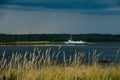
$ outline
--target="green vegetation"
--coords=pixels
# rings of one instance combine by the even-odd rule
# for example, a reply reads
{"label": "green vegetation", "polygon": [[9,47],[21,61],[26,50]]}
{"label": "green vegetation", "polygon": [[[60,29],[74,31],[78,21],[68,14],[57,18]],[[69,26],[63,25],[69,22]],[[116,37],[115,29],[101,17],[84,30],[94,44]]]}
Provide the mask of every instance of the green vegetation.
{"label": "green vegetation", "polygon": [[0,45],[45,45],[54,44],[58,44],[56,42],[44,41],[11,41],[7,42],[8,41],[4,42],[0,42]]}
{"label": "green vegetation", "polygon": [[120,42],[120,35],[105,34],[18,34],[20,35],[16,34],[0,34],[0,42],[6,42],[21,41],[45,41],[56,42],[67,41],[72,35],[72,39],[75,40],[83,40],[89,42]]}
{"label": "green vegetation", "polygon": [[[58,55],[56,56],[54,54],[58,54],[60,53],[58,52],[53,54],[53,56],[57,57],[54,60],[53,57],[50,57],[50,49],[47,49],[45,53],[44,54],[46,55],[41,55],[42,53],[38,48],[35,48],[34,51],[29,53],[26,51],[23,55],[18,53],[14,54],[12,54],[12,56],[10,60],[5,58],[5,53],[4,51],[3,56],[1,60],[0,61],[0,80],[120,80],[120,65],[118,64],[100,65],[96,62],[99,55],[95,55],[96,51],[93,52],[92,62],[91,65],[83,64],[81,64],[82,58],[83,56],[81,52],[79,55],[75,54],[73,59],[72,61],[70,56],[70,59],[66,60],[65,55],[63,57],[63,63],[61,64],[57,64],[57,60]],[[36,56],[35,54],[37,50],[38,55]],[[30,55],[27,59],[27,56],[28,54]]]}

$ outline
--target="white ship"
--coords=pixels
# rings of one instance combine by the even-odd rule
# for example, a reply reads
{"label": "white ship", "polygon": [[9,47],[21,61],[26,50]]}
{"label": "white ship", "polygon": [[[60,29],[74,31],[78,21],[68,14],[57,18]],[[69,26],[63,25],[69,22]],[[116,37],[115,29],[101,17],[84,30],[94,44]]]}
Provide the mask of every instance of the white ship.
{"label": "white ship", "polygon": [[70,39],[70,40],[63,42],[66,44],[85,44],[87,42],[85,41],[81,41],[83,40],[78,41],[74,41]]}

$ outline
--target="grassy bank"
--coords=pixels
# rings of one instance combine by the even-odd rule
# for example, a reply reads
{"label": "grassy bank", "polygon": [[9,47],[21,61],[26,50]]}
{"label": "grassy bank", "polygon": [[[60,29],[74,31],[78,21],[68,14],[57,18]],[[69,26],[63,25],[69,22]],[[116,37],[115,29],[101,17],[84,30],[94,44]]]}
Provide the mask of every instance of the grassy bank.
{"label": "grassy bank", "polygon": [[[50,57],[50,49],[47,49],[46,52],[42,53],[40,49],[35,48],[33,52],[30,52],[30,53],[26,51],[25,54],[16,53],[12,55],[11,59],[6,59],[5,57],[5,53],[4,51],[3,56],[1,60],[0,61],[0,80],[120,80],[120,65],[118,64],[101,65],[96,62],[97,58],[98,55],[93,55],[92,60],[92,61],[91,65],[85,64],[81,64],[82,59],[82,55],[74,55],[74,59],[72,61],[71,58],[67,60],[64,55],[63,58],[63,63],[61,64],[57,64],[57,59],[58,55],[55,56],[54,54],[59,54],[59,52],[53,54],[54,57],[56,57],[56,59],[53,59],[53,57]],[[36,56],[35,54],[37,51],[38,55]],[[28,53],[30,56],[27,58]],[[81,52],[80,54],[82,54]],[[94,52],[93,54],[95,54]],[[43,55],[44,54],[46,55]]]}
{"label": "grassy bank", "polygon": [[13,41],[9,42],[0,42],[0,45],[43,45],[54,44],[58,44],[56,42],[44,41]]}

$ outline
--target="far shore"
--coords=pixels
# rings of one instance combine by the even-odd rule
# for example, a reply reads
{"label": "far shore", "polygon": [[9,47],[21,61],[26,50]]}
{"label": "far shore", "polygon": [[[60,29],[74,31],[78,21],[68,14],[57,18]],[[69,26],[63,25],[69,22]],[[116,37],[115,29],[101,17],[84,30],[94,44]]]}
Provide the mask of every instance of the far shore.
{"label": "far shore", "polygon": [[[0,45],[4,45],[2,46],[7,45],[28,45],[37,46],[41,46],[46,45],[44,46],[49,45],[47,46],[51,45],[49,46],[54,45],[67,45],[69,44],[64,44],[64,42],[59,42],[45,41],[2,41],[4,42],[0,41]],[[94,44],[94,42],[87,42],[87,44]],[[72,45],[71,43],[70,45]]]}
{"label": "far shore", "polygon": [[11,41],[9,42],[0,42],[0,45],[50,45],[59,44],[56,42],[44,41]]}

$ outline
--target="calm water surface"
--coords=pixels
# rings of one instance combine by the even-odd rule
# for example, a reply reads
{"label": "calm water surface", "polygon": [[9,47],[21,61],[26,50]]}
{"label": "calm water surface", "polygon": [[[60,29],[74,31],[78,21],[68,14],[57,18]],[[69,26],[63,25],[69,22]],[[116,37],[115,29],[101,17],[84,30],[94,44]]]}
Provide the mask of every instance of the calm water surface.
{"label": "calm water surface", "polygon": [[98,54],[103,53],[99,56],[102,60],[104,58],[112,60],[112,61],[115,60],[117,54],[117,57],[119,60],[120,56],[120,51],[119,53],[120,47],[120,42],[97,42],[95,43],[90,43],[83,45],[48,45],[32,46],[16,46],[10,45],[4,46],[0,46],[0,58],[1,58],[4,51],[5,51],[6,55],[7,58],[11,57],[11,54],[14,53],[18,52],[19,53],[24,54],[27,50],[28,52],[29,53],[34,51],[34,48],[37,48],[41,50],[41,53],[45,53],[46,51],[46,49],[50,49],[50,55],[54,55],[53,54],[55,51],[56,56],[59,51],[60,53],[59,59],[62,59],[63,55],[64,52],[67,59],[68,58],[71,56],[72,58],[77,51],[77,53],[79,52],[84,54],[86,58],[87,56],[88,58],[89,53],[91,56],[95,50],[97,55]]}

